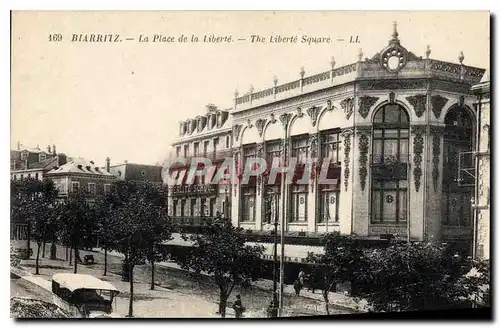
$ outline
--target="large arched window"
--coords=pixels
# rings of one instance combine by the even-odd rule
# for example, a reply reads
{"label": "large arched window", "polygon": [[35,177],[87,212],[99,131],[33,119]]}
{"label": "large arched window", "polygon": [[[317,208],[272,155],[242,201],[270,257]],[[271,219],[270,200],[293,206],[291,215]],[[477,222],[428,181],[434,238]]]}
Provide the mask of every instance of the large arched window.
{"label": "large arched window", "polygon": [[371,160],[372,161],[371,210],[371,223],[382,223],[395,224],[406,222],[407,218],[407,190],[408,186],[407,175],[407,169],[409,146],[409,118],[405,109],[401,106],[397,104],[388,104],[378,109],[373,118],[373,140]]}
{"label": "large arched window", "polygon": [[471,210],[471,199],[473,195],[474,177],[474,158],[472,153],[473,149],[473,120],[468,113],[465,108],[457,107],[450,110],[445,118],[445,126],[443,156],[443,194],[444,198],[443,219],[443,224],[450,226],[470,226],[472,213]]}

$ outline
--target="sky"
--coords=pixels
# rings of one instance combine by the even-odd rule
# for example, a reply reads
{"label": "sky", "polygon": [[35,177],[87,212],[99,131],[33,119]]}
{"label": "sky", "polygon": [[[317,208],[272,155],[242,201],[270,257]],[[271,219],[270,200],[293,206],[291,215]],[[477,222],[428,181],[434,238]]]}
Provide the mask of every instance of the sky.
{"label": "sky", "polygon": [[[271,87],[276,75],[280,84],[299,79],[300,68],[304,67],[306,76],[329,70],[332,55],[338,67],[355,62],[360,47],[365,57],[371,57],[386,46],[392,34],[393,21],[397,21],[399,37],[403,46],[419,56],[424,56],[427,43],[431,49],[431,58],[458,63],[459,52],[464,51],[464,64],[489,69],[489,12],[481,12],[272,12],[33,12],[13,12],[11,50],[11,148],[15,148],[18,141],[27,146],[44,148],[55,143],[58,152],[95,161],[102,166],[109,155],[112,164],[127,162],[147,164],[161,163],[170,150],[170,145],[178,135],[178,122],[205,113],[207,103],[213,103],[223,110],[233,107],[235,88],[241,96],[253,85],[256,91]],[[250,35],[271,36],[300,36],[328,37],[335,39],[359,36],[360,43],[337,42],[316,44],[251,43]],[[106,34],[119,35],[122,42],[91,43],[71,42],[74,34]],[[233,43],[203,43],[203,36],[232,36]],[[152,41],[153,36],[173,37],[176,42],[139,42],[140,35]],[[190,40],[195,34],[201,42],[177,42],[182,34]],[[59,33],[62,41],[55,41]]]}

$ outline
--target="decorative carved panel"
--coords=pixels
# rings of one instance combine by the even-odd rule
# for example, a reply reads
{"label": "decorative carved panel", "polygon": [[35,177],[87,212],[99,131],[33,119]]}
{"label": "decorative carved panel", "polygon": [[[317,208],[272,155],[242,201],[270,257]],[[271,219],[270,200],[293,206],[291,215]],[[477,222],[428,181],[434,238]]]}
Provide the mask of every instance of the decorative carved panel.
{"label": "decorative carved panel", "polygon": [[267,120],[265,119],[258,119],[257,121],[256,119],[255,125],[258,131],[260,137],[261,136],[262,136],[263,131],[265,124]]}
{"label": "decorative carved panel", "polygon": [[[264,158],[264,145],[263,143],[259,143],[258,145],[257,143],[257,158]],[[260,195],[261,191],[262,179],[262,174],[258,174],[257,177],[257,195]],[[256,124],[257,126],[257,121]]]}
{"label": "decorative carved panel", "polygon": [[[233,156],[234,160],[234,167],[236,171],[232,174],[235,175],[239,174],[239,166],[240,160],[239,158],[241,153],[239,148],[233,148],[232,151]],[[237,195],[238,183],[238,178],[236,177],[235,176],[234,181],[233,189],[235,196]]]}
{"label": "decorative carved panel", "polygon": [[407,101],[413,106],[415,113],[417,117],[421,117],[422,115],[425,111],[426,107],[427,95],[423,94],[418,94],[420,95],[410,96],[406,97]]}
{"label": "decorative carved panel", "polygon": [[310,157],[312,158],[316,158],[317,156],[317,150],[318,146],[317,139],[318,139],[316,134],[311,134],[309,138],[310,153]]}
{"label": "decorative carved panel", "polygon": [[448,101],[448,99],[439,95],[435,95],[431,97],[432,111],[437,120],[438,118],[439,120],[442,110]]}
{"label": "decorative carved panel", "polygon": [[288,113],[282,113],[279,118],[284,128],[287,128],[290,120],[292,116],[292,114]]}
{"label": "decorative carved panel", "polygon": [[421,168],[423,148],[424,146],[424,140],[423,136],[425,132],[425,126],[420,125],[412,126],[412,131],[415,135],[413,141],[413,157],[414,167],[413,172],[415,187],[418,193],[421,183],[422,170]]}
{"label": "decorative carved panel", "polygon": [[307,109],[307,112],[311,119],[312,126],[314,127],[316,125],[318,116],[321,109],[321,108],[317,106],[314,106]]}
{"label": "decorative carved panel", "polygon": [[432,162],[432,175],[434,192],[438,192],[439,172],[439,168],[441,153],[441,139],[443,135],[444,131],[444,127],[440,126],[430,126],[430,131],[433,136],[432,143],[432,155],[433,153]]}
{"label": "decorative carved panel", "polygon": [[343,100],[342,100],[340,104],[346,116],[346,120],[349,120],[353,112],[354,102],[354,98],[350,97]]}
{"label": "decorative carved panel", "polygon": [[389,102],[390,104],[394,104],[395,102],[395,94],[394,92],[390,92],[389,95]]}
{"label": "decorative carved panel", "polygon": [[233,138],[236,140],[234,141],[238,141],[242,127],[242,125],[241,124],[237,124],[233,126]]}
{"label": "decorative carved panel", "polygon": [[371,127],[357,127],[357,133],[359,136],[359,153],[360,151],[359,160],[359,169],[360,183],[362,191],[364,191],[366,184],[366,180],[368,173],[367,166],[368,158],[369,140],[369,136],[371,133]]}
{"label": "decorative carved panel", "polygon": [[345,191],[347,191],[349,181],[350,173],[350,158],[351,140],[351,136],[353,133],[353,128],[342,129],[342,136],[344,139],[344,166],[343,170],[344,174],[344,181]]}
{"label": "decorative carved panel", "polygon": [[392,81],[388,80],[382,81],[361,81],[359,85],[361,89],[366,90],[382,90],[413,89],[422,89],[426,88],[426,82],[422,80],[417,81],[407,80],[396,80]]}
{"label": "decorative carved panel", "polygon": [[363,118],[366,118],[371,108],[376,102],[379,98],[377,97],[365,96],[363,96],[358,99],[358,110],[360,114]]}

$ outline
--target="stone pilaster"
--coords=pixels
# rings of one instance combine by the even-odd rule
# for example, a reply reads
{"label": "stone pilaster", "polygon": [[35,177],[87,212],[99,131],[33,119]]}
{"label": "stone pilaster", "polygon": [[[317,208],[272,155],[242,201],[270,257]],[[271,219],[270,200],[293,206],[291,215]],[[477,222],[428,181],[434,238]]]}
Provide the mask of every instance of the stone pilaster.
{"label": "stone pilaster", "polygon": [[426,125],[411,125],[410,144],[410,154],[412,154],[410,161],[408,179],[408,191],[407,196],[409,199],[408,217],[407,219],[410,225],[410,236],[412,240],[423,240],[424,236],[424,227],[425,205],[423,198],[425,185],[423,176],[425,172],[426,153],[425,148],[427,138],[426,135]]}
{"label": "stone pilaster", "polygon": [[431,148],[429,152],[430,157],[426,162],[426,172],[428,184],[427,189],[427,199],[424,201],[427,208],[426,227],[426,236],[429,240],[438,241],[441,239],[442,216],[443,196],[442,190],[443,170],[443,139],[444,127],[432,125],[430,128],[430,132],[426,146]]}
{"label": "stone pilaster", "polygon": [[341,171],[342,173],[340,188],[339,211],[339,220],[340,232],[343,234],[350,234],[353,228],[352,223],[353,197],[353,181],[354,147],[353,139],[355,139],[353,127],[343,129],[341,134],[342,138],[342,151],[340,155],[341,159],[342,167]]}
{"label": "stone pilaster", "polygon": [[352,200],[352,204],[354,204],[352,212],[353,218],[353,232],[360,236],[367,236],[369,224],[370,206],[369,195],[370,197],[370,178],[369,180],[370,168],[369,158],[371,143],[371,127],[360,126],[355,128],[355,132],[353,140],[353,173],[352,187],[357,191],[353,195]]}

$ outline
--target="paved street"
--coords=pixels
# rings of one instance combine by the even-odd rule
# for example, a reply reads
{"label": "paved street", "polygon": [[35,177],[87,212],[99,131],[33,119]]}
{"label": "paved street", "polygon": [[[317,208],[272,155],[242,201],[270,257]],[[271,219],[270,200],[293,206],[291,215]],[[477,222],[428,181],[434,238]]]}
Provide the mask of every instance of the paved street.
{"label": "paved street", "polygon": [[[156,266],[155,282],[157,286],[154,291],[150,291],[150,267],[145,265],[135,267],[134,274],[134,314],[139,317],[217,317],[218,288],[206,276],[190,274],[182,270],[166,266]],[[93,275],[102,279],[112,282],[121,292],[117,298],[115,309],[118,315],[126,315],[128,310],[129,283],[121,281],[119,274],[121,269],[121,257],[108,255],[108,275],[103,278],[104,254],[97,252],[81,251],[81,258],[86,254],[93,254],[96,260],[96,264],[87,266],[78,265],[78,272]],[[244,305],[247,309],[245,316],[250,317],[265,317],[265,311],[271,299],[271,291],[254,287],[240,290],[235,288],[229,301],[233,301],[236,294],[241,294]],[[294,316],[305,315],[318,315],[325,314],[323,301],[308,298],[285,295],[285,314]],[[73,272],[72,268],[65,259],[65,248],[58,246],[58,261],[53,261],[41,257],[40,277],[49,280],[54,273],[61,272]],[[33,258],[22,263],[26,269],[33,273],[35,262]],[[337,314],[353,312],[331,306],[331,314]],[[228,309],[228,317],[233,316],[232,309]],[[49,244],[46,248],[47,258],[49,253]],[[36,245],[33,243],[34,252],[36,255]]]}

